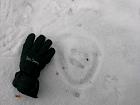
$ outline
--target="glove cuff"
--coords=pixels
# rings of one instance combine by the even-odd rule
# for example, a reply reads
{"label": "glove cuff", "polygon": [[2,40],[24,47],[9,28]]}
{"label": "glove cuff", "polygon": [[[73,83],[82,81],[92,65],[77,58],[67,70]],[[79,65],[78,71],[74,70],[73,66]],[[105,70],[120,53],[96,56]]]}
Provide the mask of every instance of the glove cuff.
{"label": "glove cuff", "polygon": [[34,98],[37,98],[37,96],[39,88],[39,82],[37,78],[34,78],[27,75],[23,72],[21,71],[20,71],[16,73],[15,76],[15,77],[12,83],[15,88],[17,88],[17,90],[23,94],[30,96]]}

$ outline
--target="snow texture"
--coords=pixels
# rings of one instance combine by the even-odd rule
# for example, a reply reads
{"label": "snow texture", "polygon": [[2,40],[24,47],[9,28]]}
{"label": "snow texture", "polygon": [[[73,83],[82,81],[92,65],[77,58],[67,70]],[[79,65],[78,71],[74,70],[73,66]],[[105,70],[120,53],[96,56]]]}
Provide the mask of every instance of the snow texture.
{"label": "snow texture", "polygon": [[[0,0],[0,105],[139,105],[140,101],[140,34],[140,0]],[[19,67],[20,55],[22,50],[22,46],[27,35],[33,31],[37,36],[41,34],[45,35],[48,38],[52,39],[54,48],[56,49],[56,53],[51,62],[44,69],[41,73],[39,80],[40,80],[40,88],[38,96],[40,98],[34,99],[18,92],[12,85],[12,81],[16,71],[19,71]]]}

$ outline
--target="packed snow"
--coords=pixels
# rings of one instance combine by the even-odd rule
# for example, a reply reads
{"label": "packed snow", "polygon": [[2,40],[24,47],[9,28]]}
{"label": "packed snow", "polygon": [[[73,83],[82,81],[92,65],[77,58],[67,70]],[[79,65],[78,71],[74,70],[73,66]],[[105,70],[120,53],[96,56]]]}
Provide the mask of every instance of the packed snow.
{"label": "packed snow", "polygon": [[[140,28],[140,0],[66,0],[0,0],[0,105],[139,105],[140,101]],[[42,34],[53,40],[53,46],[56,50],[56,53],[51,62],[44,69],[41,73],[39,80],[40,82],[40,88],[38,96],[39,98],[35,99],[24,95],[17,91],[12,85],[12,81],[16,72],[19,71],[19,62],[23,44],[27,36],[32,32],[38,36]]]}
{"label": "packed snow", "polygon": [[[74,87],[81,88],[85,87],[84,88],[92,84],[93,80],[94,80],[93,77],[95,78],[95,73],[96,75],[98,70],[99,72],[99,68],[102,60],[101,58],[103,55],[100,49],[101,49],[97,43],[98,42],[94,37],[90,36],[88,34],[90,33],[82,32],[82,33],[86,33],[82,36],[81,34],[80,36],[81,32],[82,31],[79,31],[75,34],[69,31],[69,35],[65,35],[56,43],[58,43],[56,47],[57,47],[59,52],[57,55],[58,57],[58,61],[60,61],[60,67],[59,71],[62,76],[65,76],[61,79],[63,80],[67,80],[65,81]],[[87,35],[89,36],[87,38],[87,36],[84,35]],[[78,30],[77,28],[74,32],[77,30]]]}

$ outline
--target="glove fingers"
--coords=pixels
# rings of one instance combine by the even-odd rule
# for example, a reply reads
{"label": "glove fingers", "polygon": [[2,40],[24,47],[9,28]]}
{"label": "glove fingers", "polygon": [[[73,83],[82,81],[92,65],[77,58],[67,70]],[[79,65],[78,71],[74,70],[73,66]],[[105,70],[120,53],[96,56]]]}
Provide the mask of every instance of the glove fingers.
{"label": "glove fingers", "polygon": [[45,56],[48,50],[52,44],[52,42],[49,38],[46,42],[45,40],[45,43],[43,47],[41,49],[39,55],[44,55],[45,53]]}
{"label": "glove fingers", "polygon": [[55,49],[54,48],[50,48],[46,54],[44,61],[47,65],[48,64],[54,55],[55,53]]}
{"label": "glove fingers", "polygon": [[41,35],[38,37],[36,38],[38,39],[36,39],[32,48],[33,52],[35,52],[35,53],[39,51],[43,45],[45,41],[45,36]]}
{"label": "glove fingers", "polygon": [[36,34],[32,33],[31,34],[30,33],[26,39],[25,44],[24,42],[22,53],[26,53],[28,50],[32,48],[35,38],[35,35]]}

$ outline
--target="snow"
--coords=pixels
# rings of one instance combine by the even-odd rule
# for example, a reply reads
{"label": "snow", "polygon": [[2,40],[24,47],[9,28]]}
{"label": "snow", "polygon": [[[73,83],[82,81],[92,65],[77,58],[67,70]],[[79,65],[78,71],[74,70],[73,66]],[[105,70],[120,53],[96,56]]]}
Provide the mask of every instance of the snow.
{"label": "snow", "polygon": [[[73,29],[76,31],[68,33],[72,33],[71,34],[63,36],[57,43],[57,48],[60,49],[58,55],[57,53],[58,59],[56,60],[60,61],[59,67],[60,67],[59,71],[62,76],[63,76],[62,80],[66,80],[67,83],[71,85],[73,86],[71,87],[83,88],[87,87],[92,84],[91,81],[94,81],[96,75],[99,70],[98,68],[100,67],[102,60],[103,52],[101,52],[100,48],[101,46],[96,42],[98,42],[96,38],[95,38],[87,32],[82,32],[79,30],[78,32],[77,29]],[[79,35],[82,33],[84,33],[84,35]],[[73,33],[77,31],[77,33]],[[85,36],[86,35],[88,36]]]}
{"label": "snow", "polygon": [[[0,0],[0,105],[139,105],[140,101],[139,99],[140,95],[140,56],[140,29],[139,31],[140,23],[140,0],[65,0]],[[54,48],[56,49],[56,53],[49,65],[47,65],[41,73],[40,79],[40,88],[37,100],[19,93],[12,85],[12,82],[15,72],[19,70],[19,63],[22,46],[27,35],[33,31],[37,35],[44,34],[48,38],[52,39]],[[85,62],[85,53],[87,58],[89,55],[89,63]],[[78,82],[84,78],[89,78],[84,82]],[[81,69],[76,65],[83,65],[79,67],[84,67],[87,69]],[[72,62],[69,61],[72,57]],[[96,65],[96,68],[91,67]],[[91,75],[85,75],[89,73]]]}

